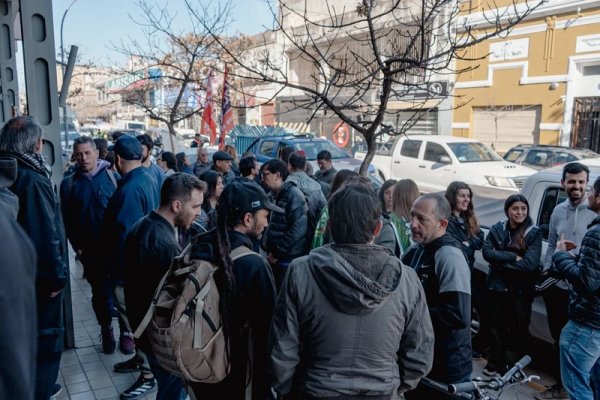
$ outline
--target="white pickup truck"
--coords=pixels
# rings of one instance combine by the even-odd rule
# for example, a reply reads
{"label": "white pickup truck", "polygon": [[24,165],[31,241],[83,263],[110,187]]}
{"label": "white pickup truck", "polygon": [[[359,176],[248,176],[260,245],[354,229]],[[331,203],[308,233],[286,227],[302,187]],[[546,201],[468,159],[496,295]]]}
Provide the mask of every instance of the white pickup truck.
{"label": "white pickup truck", "polygon": [[[449,183],[456,180],[463,181],[471,185],[498,187],[516,191],[521,188],[526,178],[537,171],[505,161],[496,153],[484,144],[476,140],[451,136],[429,135],[396,136],[378,149],[371,164],[383,180],[410,178],[416,182],[421,192],[435,192],[445,190]],[[354,157],[362,161],[365,157],[365,152],[357,152]]]}
{"label": "white pickup truck", "polygon": [[[521,192],[529,201],[531,218],[541,228],[543,235],[543,244],[540,265],[542,265],[546,254],[549,223],[552,212],[555,206],[567,198],[566,194],[560,184],[563,166],[559,166],[549,169],[543,170],[532,175],[526,180]],[[503,209],[504,200],[513,192],[490,188],[472,187],[474,194],[473,202],[480,224],[486,235],[489,227],[499,221],[506,218]],[[541,296],[537,296],[533,304],[530,328],[530,333],[535,337],[548,342],[553,342],[551,337],[547,320],[545,305]],[[476,252],[475,270],[473,276],[474,284],[483,285],[488,271],[488,263],[484,260],[480,251]],[[589,182],[591,186],[600,173],[600,158],[595,159],[580,160],[581,163],[587,165],[590,170]]]}

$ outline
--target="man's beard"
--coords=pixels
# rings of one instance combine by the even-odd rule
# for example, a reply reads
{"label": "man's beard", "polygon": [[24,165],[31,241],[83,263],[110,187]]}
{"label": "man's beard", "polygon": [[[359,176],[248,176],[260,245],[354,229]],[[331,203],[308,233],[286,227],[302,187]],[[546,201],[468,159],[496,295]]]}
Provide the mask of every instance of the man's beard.
{"label": "man's beard", "polygon": [[257,222],[255,218],[252,225],[252,226],[248,233],[245,235],[248,236],[251,240],[256,241],[261,239],[264,229],[260,232],[257,232]]}

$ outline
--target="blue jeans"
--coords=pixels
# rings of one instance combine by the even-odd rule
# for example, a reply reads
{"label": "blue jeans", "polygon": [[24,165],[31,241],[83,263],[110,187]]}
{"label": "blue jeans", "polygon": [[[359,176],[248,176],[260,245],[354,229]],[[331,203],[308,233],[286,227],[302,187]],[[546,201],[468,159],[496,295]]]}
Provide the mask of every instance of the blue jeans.
{"label": "blue jeans", "polygon": [[560,360],[561,374],[563,386],[571,399],[584,400],[592,400],[600,398],[600,329],[594,329],[569,320],[563,329],[560,338]]}
{"label": "blue jeans", "polygon": [[159,365],[154,355],[148,352],[145,353],[152,372],[157,382],[157,389],[156,400],[184,400],[187,396],[183,380],[167,371]]}

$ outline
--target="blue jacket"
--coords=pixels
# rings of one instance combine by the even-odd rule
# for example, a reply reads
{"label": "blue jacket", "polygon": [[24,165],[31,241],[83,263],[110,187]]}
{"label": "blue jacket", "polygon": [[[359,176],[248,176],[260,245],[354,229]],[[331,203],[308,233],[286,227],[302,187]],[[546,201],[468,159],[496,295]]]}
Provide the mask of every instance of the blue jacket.
{"label": "blue jacket", "polygon": [[154,178],[157,183],[159,189],[159,191],[165,178],[165,173],[163,169],[155,163],[150,163],[152,164],[148,167],[143,167],[148,174],[152,177]]}
{"label": "blue jacket", "polygon": [[61,205],[67,236],[75,251],[82,250],[85,254],[92,247],[97,246],[104,216],[109,200],[117,188],[108,173],[114,174],[115,180],[121,179],[119,175],[111,171],[108,171],[109,163],[103,160],[99,160],[97,169],[90,175],[78,171],[62,180],[60,191]]}
{"label": "blue jacket", "polygon": [[102,245],[97,247],[98,255],[102,257],[113,281],[122,282],[124,270],[124,249],[126,235],[136,222],[151,211],[159,206],[159,190],[155,179],[147,173],[145,168],[139,167],[125,174],[118,183],[118,187],[109,201],[103,221],[102,236]]}
{"label": "blue jacket", "polygon": [[564,278],[573,286],[570,294],[569,319],[579,324],[591,327],[600,330],[600,217],[597,217],[590,225],[589,229],[583,238],[578,258],[573,257],[569,252],[561,251],[554,254],[551,271]]}

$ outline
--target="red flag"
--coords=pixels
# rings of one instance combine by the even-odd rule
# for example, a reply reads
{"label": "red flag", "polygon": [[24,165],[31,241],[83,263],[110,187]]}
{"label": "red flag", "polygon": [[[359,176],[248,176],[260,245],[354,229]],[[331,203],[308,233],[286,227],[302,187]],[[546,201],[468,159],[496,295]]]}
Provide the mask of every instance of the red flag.
{"label": "red flag", "polygon": [[227,70],[225,67],[224,78],[223,91],[222,95],[221,126],[221,132],[219,142],[219,148],[222,149],[225,144],[225,136],[232,130],[234,126],[233,117],[233,110],[231,106],[229,93],[230,89],[229,85],[227,81]]}
{"label": "red flag", "polygon": [[210,137],[210,144],[214,145],[216,138],[216,124],[215,120],[213,116],[214,112],[213,97],[213,90],[212,86],[213,76],[212,70],[208,77],[207,84],[205,102],[202,117],[201,129],[201,133]]}

